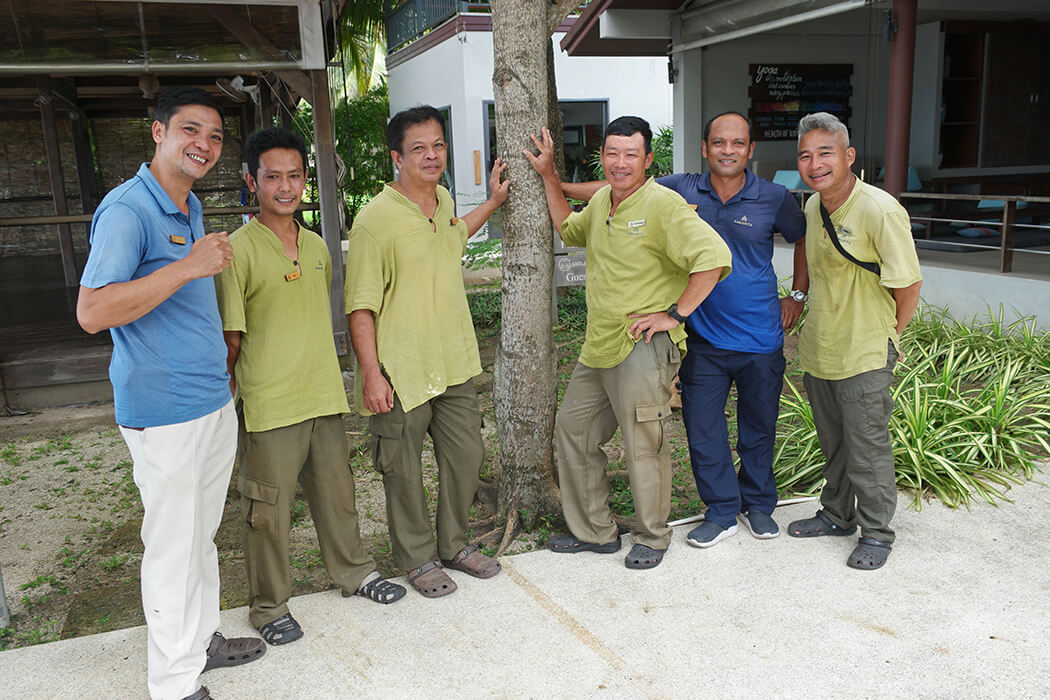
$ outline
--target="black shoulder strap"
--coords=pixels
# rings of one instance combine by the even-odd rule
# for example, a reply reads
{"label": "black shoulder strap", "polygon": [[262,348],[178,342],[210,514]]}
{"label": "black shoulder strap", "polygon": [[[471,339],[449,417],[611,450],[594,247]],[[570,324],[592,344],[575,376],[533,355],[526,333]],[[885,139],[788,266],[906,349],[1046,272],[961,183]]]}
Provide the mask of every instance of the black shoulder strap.
{"label": "black shoulder strap", "polygon": [[875,274],[881,277],[881,270],[878,263],[860,261],[843,248],[838,238],[835,227],[831,221],[830,215],[821,201],[819,206],[825,229],[827,232],[834,246],[841,255],[858,266]]}

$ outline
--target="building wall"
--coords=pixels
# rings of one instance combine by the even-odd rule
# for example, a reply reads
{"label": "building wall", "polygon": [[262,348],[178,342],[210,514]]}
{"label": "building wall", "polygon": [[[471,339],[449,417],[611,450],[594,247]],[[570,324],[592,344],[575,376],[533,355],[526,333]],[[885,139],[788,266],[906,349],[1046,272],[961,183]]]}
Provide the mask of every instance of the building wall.
{"label": "building wall", "polygon": [[[474,185],[474,150],[484,153],[486,125],[483,103],[492,100],[493,46],[491,32],[473,31],[461,33],[390,69],[388,77],[391,114],[424,102],[435,106],[452,105],[454,165],[456,181],[456,198],[461,212],[486,198],[487,173],[483,174],[481,185]],[[563,34],[554,34],[556,74],[559,100],[608,100],[609,118],[634,113],[648,120],[655,128],[672,123],[672,90],[667,81],[666,58],[615,58],[569,57],[558,46]]]}
{"label": "building wall", "polygon": [[[750,104],[748,89],[750,85],[749,63],[805,64],[824,63],[830,64],[848,63],[853,65],[850,127],[851,141],[858,153],[858,167],[870,168],[882,164],[885,144],[884,107],[888,90],[889,46],[880,39],[881,18],[878,9],[857,10],[743,38],[707,46],[701,50],[701,103],[702,121],[722,112],[732,110],[746,114]],[[755,160],[757,173],[770,178],[777,169],[796,169],[797,142],[793,140],[783,141],[765,141],[757,143]],[[699,152],[699,144],[686,143],[685,148]],[[873,118],[869,124],[866,115],[870,108]],[[686,84],[685,90],[696,89]]]}
{"label": "building wall", "polygon": [[[54,215],[41,120],[0,120],[0,218]],[[152,122],[147,119],[95,119],[89,124],[94,138],[96,166],[100,196],[135,174],[141,163],[151,160],[154,146],[150,130]],[[206,207],[240,205],[240,171],[239,122],[229,117],[226,121],[227,136],[220,162],[193,188]],[[58,228],[52,225],[10,227],[0,226],[0,257],[15,257],[31,255],[58,255]],[[56,123],[68,210],[71,215],[83,213],[70,127],[67,119],[57,114]],[[77,263],[82,267],[87,251],[87,224],[71,224]],[[240,222],[240,216],[208,217],[206,227],[211,231],[226,229],[232,232]]]}

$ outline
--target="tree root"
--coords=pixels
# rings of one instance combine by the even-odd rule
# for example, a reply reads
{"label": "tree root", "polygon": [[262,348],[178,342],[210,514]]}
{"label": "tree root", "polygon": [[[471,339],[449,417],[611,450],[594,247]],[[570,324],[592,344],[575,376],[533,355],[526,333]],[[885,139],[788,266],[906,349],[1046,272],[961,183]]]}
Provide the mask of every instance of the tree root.
{"label": "tree root", "polygon": [[519,517],[518,510],[515,508],[509,512],[506,525],[504,530],[503,537],[496,552],[496,556],[500,555],[504,552],[514,539],[518,532]]}
{"label": "tree root", "polygon": [[503,533],[501,529],[497,527],[483,534],[476,537],[469,543],[476,546],[481,546],[487,544],[490,540],[494,541],[502,535]]}
{"label": "tree root", "polygon": [[495,514],[490,516],[473,522],[469,524],[469,528],[476,530],[487,527],[490,525],[492,525],[496,518]]}

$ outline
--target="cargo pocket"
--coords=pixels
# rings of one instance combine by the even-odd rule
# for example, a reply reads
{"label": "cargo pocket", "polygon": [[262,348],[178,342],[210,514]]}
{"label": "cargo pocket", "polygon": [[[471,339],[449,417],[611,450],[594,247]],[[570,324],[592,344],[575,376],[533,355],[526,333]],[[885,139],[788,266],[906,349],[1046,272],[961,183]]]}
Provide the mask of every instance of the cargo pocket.
{"label": "cargo pocket", "polygon": [[404,429],[404,420],[402,416],[387,413],[371,415],[369,422],[369,428],[372,435],[371,442],[374,466],[377,471],[384,474],[388,473],[395,467],[401,448],[401,441]]}
{"label": "cargo pocket", "polygon": [[245,514],[246,524],[254,531],[275,535],[277,518],[278,486],[240,475],[238,479],[238,490],[245,501]]}
{"label": "cargo pocket", "polygon": [[658,455],[662,449],[664,437],[664,420],[670,415],[671,411],[668,401],[659,403],[635,404],[636,421],[634,441],[634,459],[642,459]]}

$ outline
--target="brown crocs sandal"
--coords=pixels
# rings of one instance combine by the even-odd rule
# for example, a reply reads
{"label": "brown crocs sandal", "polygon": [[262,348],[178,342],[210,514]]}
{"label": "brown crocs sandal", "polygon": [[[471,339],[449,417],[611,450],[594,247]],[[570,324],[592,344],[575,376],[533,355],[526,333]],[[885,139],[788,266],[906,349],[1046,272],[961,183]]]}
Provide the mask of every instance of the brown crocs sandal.
{"label": "brown crocs sandal", "polygon": [[457,589],[457,585],[444,571],[439,563],[435,561],[430,561],[415,569],[411,570],[408,574],[408,580],[421,595],[428,598],[438,598],[452,593]]}
{"label": "brown crocs sandal", "polygon": [[451,560],[441,560],[444,566],[451,569],[461,571],[475,577],[483,579],[491,578],[500,572],[501,564],[494,559],[482,553],[473,545],[467,545]]}
{"label": "brown crocs sandal", "polygon": [[255,637],[247,637],[227,639],[219,632],[214,632],[207,651],[206,663],[202,671],[207,671],[221,667],[231,667],[250,662],[262,656],[266,650],[266,645],[263,640]]}

